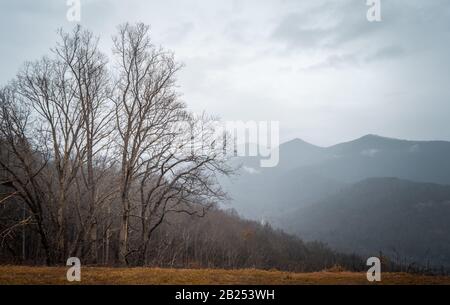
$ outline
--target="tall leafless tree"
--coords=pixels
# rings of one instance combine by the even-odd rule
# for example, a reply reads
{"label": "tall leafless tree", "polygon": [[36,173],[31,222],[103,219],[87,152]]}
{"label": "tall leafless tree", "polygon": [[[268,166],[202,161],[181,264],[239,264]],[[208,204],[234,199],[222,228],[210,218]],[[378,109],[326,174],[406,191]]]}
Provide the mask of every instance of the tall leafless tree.
{"label": "tall leafless tree", "polygon": [[[98,49],[98,38],[94,37],[92,33],[77,26],[71,34],[60,31],[60,41],[54,51],[61,63],[67,67],[74,84],[74,98],[80,111],[84,140],[77,148],[84,157],[80,168],[82,181],[87,191],[88,211],[85,223],[81,227],[82,229],[74,246],[83,241],[89,243],[87,249],[91,250],[93,262],[98,262],[97,219],[99,210],[112,193],[101,194],[97,192],[98,184],[103,177],[101,173],[95,173],[96,162],[98,162],[107,155],[110,148],[112,128],[111,120],[113,112],[109,108],[111,88],[107,67],[107,59]],[[102,167],[97,166],[97,170]]]}
{"label": "tall leafless tree", "polygon": [[[119,33],[114,39],[114,52],[117,58],[119,76],[116,84],[114,97],[116,117],[116,127],[119,134],[119,149],[121,157],[121,200],[123,209],[120,234],[120,247],[119,256],[122,263],[127,263],[128,255],[138,252],[140,256],[139,263],[144,264],[150,235],[163,221],[167,212],[199,213],[193,203],[201,204],[209,197],[223,198],[224,194],[215,187],[211,174],[214,171],[228,172],[220,154],[207,152],[203,149],[213,141],[209,135],[209,143],[199,143],[207,138],[196,125],[207,122],[197,120],[189,114],[184,103],[180,101],[175,89],[175,74],[180,68],[171,53],[153,45],[149,36],[149,27],[143,24],[131,25],[125,24],[119,27]],[[130,222],[132,218],[141,218],[141,232],[137,249],[129,249]],[[130,194],[137,181],[139,183],[140,198],[132,198]]]}

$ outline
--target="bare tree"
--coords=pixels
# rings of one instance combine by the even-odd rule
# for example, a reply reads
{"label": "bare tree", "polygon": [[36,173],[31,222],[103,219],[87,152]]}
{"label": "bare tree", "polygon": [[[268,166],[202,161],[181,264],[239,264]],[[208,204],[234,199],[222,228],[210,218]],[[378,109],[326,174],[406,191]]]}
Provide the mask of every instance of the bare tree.
{"label": "bare tree", "polygon": [[[42,144],[50,154],[52,162],[50,163],[53,167],[57,182],[54,196],[50,201],[57,206],[57,224],[58,228],[57,239],[57,248],[59,259],[65,258],[68,248],[66,237],[66,222],[69,197],[69,193],[73,190],[73,183],[78,173],[86,154],[86,149],[84,145],[86,134],[84,127],[84,119],[81,105],[76,95],[76,83],[68,65],[59,60],[46,57],[34,63],[27,63],[24,69],[19,73],[17,82],[18,92],[25,103],[36,112],[36,125],[44,137]],[[50,189],[52,192],[54,186],[50,184]]]}
{"label": "bare tree", "polygon": [[6,236],[19,227],[29,225],[32,221],[39,235],[42,246],[45,253],[45,260],[48,265],[52,264],[56,259],[52,250],[52,240],[53,226],[51,210],[47,207],[48,198],[45,188],[45,177],[47,173],[48,156],[45,152],[41,152],[33,149],[33,144],[29,139],[33,134],[29,127],[30,113],[25,107],[22,107],[17,95],[16,90],[14,86],[9,86],[0,90],[0,140],[1,144],[0,159],[0,168],[5,174],[6,181],[2,181],[2,186],[13,190],[11,193],[2,199],[2,203],[8,201],[13,195],[24,202],[29,211],[30,218],[24,219],[3,230],[1,235]]}
{"label": "bare tree", "polygon": [[122,209],[122,217],[120,229],[119,252],[120,261],[125,264],[128,250],[130,215],[132,208],[132,202],[130,196],[130,191],[144,164],[142,159],[152,145],[152,139],[158,138],[157,129],[163,127],[167,118],[161,113],[160,108],[167,107],[166,113],[172,107],[175,116],[184,107],[176,101],[176,97],[173,91],[174,76],[179,67],[174,61],[172,56],[162,50],[156,48],[151,44],[148,34],[148,26],[141,24],[134,26],[126,24],[119,27],[119,33],[114,39],[114,52],[118,59],[119,74],[115,89],[114,99],[115,107],[116,127],[120,141],[118,141],[121,169],[120,194]]}
{"label": "bare tree", "polygon": [[[205,121],[196,120],[186,109],[185,104],[179,101],[175,88],[175,75],[181,66],[176,63],[172,54],[160,48],[156,48],[150,41],[148,26],[142,24],[132,25],[126,24],[119,27],[119,33],[114,39],[114,51],[118,59],[119,67],[119,75],[114,96],[117,129],[120,141],[118,144],[121,157],[121,200],[123,209],[121,227],[119,256],[122,263],[127,263],[127,257],[136,252],[140,253],[139,263],[144,264],[150,235],[164,220],[166,213],[171,212],[200,213],[194,203],[208,205],[206,197],[222,198],[224,195],[211,178],[212,171],[220,171],[224,174],[229,173],[225,168],[225,162],[221,162],[218,154],[207,154],[201,149],[210,144],[213,140],[209,137],[210,143],[205,142],[205,138],[196,125]],[[130,219],[141,219],[141,230],[138,245],[135,249],[129,249]],[[138,181],[139,198],[131,198],[130,192]],[[198,148],[199,140],[204,142]]]}
{"label": "bare tree", "polygon": [[227,164],[227,160],[221,147],[214,147],[216,134],[210,118],[203,115],[198,117],[185,115],[183,123],[179,122],[172,127],[170,137],[161,137],[161,143],[153,146],[151,157],[145,160],[145,169],[140,176],[140,205],[141,237],[139,241],[139,247],[135,250],[140,253],[138,263],[142,265],[146,263],[147,252],[152,233],[160,226],[169,214],[176,213],[181,213],[203,217],[208,210],[218,202],[227,198],[217,180],[217,175],[228,175],[232,173],[232,169]]}
{"label": "bare tree", "polygon": [[[97,192],[98,185],[104,177],[99,170],[105,166],[96,166],[96,163],[107,157],[110,148],[112,128],[111,119],[113,113],[109,104],[111,89],[107,68],[107,59],[98,49],[98,39],[93,36],[92,32],[83,30],[78,25],[71,34],[60,31],[60,42],[53,51],[61,62],[66,65],[74,82],[74,98],[81,113],[81,118],[83,133],[85,135],[83,143],[76,147],[81,156],[85,155],[80,168],[83,185],[87,191],[88,210],[82,229],[75,242],[75,249],[83,241],[89,245],[86,249],[91,250],[92,261],[97,263],[98,257],[97,227],[99,210],[112,193],[101,194]],[[95,174],[95,167],[100,173]]]}

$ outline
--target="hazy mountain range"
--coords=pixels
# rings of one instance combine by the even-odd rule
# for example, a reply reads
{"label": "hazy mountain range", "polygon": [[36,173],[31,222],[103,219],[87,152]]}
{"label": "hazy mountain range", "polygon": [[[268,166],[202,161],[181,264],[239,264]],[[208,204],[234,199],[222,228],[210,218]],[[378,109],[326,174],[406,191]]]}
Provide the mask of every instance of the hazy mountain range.
{"label": "hazy mountain range", "polygon": [[382,251],[392,257],[410,262],[450,265],[450,185],[450,150],[450,142],[440,141],[410,141],[368,135],[356,140],[327,147],[319,147],[298,139],[280,145],[280,164],[273,168],[260,168],[258,158],[248,157],[236,160],[241,166],[240,175],[223,183],[233,199],[232,206],[244,217],[267,221],[276,226],[307,239],[316,239],[327,243],[339,250],[364,254],[373,254]]}

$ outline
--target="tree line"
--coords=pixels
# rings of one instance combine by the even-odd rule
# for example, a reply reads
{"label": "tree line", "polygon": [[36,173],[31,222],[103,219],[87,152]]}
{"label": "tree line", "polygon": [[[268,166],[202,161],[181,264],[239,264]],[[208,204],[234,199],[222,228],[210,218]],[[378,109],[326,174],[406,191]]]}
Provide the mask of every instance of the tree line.
{"label": "tree line", "polygon": [[197,116],[189,112],[176,89],[176,74],[182,66],[175,61],[173,53],[154,45],[150,39],[148,26],[143,24],[125,24],[118,27],[117,33],[113,38],[113,56],[109,58],[99,50],[99,40],[93,33],[78,26],[70,33],[59,31],[59,40],[48,55],[37,61],[27,62],[12,81],[0,90],[0,128],[1,210],[0,237],[3,248],[16,251],[18,237],[21,233],[23,257],[42,257],[47,265],[64,262],[69,256],[76,256],[92,263],[117,261],[122,264],[144,264],[149,250],[152,235],[170,213],[182,213],[201,216],[225,196],[217,181],[217,175],[227,175],[232,172],[219,148],[213,150],[213,131],[210,125],[212,120],[205,115]]}

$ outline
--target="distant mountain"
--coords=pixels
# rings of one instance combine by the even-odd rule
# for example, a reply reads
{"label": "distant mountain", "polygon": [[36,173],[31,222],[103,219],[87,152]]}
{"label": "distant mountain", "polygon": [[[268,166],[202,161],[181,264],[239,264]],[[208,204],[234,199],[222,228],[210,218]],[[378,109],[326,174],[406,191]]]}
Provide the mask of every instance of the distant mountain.
{"label": "distant mountain", "polygon": [[258,157],[244,157],[234,161],[242,165],[239,176],[222,182],[233,200],[231,206],[246,218],[269,221],[272,225],[283,228],[304,238],[326,241],[341,250],[365,254],[374,251],[401,251],[401,257],[423,262],[428,258],[441,263],[450,263],[450,239],[443,235],[450,235],[446,222],[450,215],[447,203],[450,185],[450,142],[440,141],[415,141],[401,140],[372,135],[367,135],[358,139],[328,147],[319,147],[298,139],[279,145],[280,161],[278,166],[273,168],[260,168]]}
{"label": "distant mountain", "polygon": [[300,139],[296,139],[285,143],[280,146],[280,156],[278,166],[270,168],[259,167],[259,157],[245,157],[234,160],[234,165],[241,165],[238,176],[231,179],[223,179],[222,184],[232,198],[232,205],[243,217],[259,220],[267,220],[273,223],[277,221],[279,217],[296,209],[300,206],[322,199],[339,189],[346,184],[322,176],[306,167],[318,164],[329,159],[326,149],[312,145]]}
{"label": "distant mountain", "polygon": [[450,142],[438,141],[414,141],[400,140],[372,135],[367,135],[356,140],[327,147],[316,146],[299,139],[293,140],[280,145],[280,160],[278,166],[273,168],[260,168],[258,157],[246,157],[240,158],[234,161],[242,165],[239,176],[231,180],[225,180],[223,184],[233,199],[233,207],[245,217],[256,219],[267,218],[277,223],[277,218],[280,214],[289,212],[296,208],[307,205],[326,197],[342,187],[371,177],[395,177],[412,181],[450,184]]}
{"label": "distant mountain", "polygon": [[400,140],[372,135],[368,135],[359,139],[349,142],[336,145],[326,149],[327,153],[334,157],[325,162],[318,164],[310,165],[314,170],[325,176],[347,182],[356,182],[363,179],[371,177],[396,177],[415,181],[440,183],[445,184],[450,184],[450,142],[438,141],[414,141]]}
{"label": "distant mountain", "polygon": [[416,263],[450,266],[450,186],[427,183],[420,183],[407,181],[394,178],[371,178],[345,188],[333,195],[310,206],[301,208],[284,219],[284,229],[308,240],[320,240],[339,250],[347,252],[371,255],[376,254],[380,251],[392,258]]}
{"label": "distant mountain", "polygon": [[284,143],[280,146],[280,155],[278,169],[287,170],[299,167],[312,165],[319,164],[329,159],[329,155],[326,148],[321,147],[311,144],[300,139],[295,139],[288,142]]}

